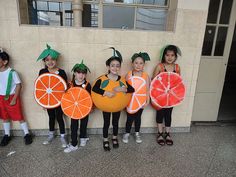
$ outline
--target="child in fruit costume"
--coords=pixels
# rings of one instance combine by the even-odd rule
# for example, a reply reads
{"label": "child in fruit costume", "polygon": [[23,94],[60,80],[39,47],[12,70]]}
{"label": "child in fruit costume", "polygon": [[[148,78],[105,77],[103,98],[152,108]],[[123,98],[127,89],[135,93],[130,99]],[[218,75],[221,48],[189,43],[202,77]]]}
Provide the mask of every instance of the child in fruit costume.
{"label": "child in fruit costume", "polygon": [[[149,92],[150,79],[147,73],[143,71],[145,63],[145,61],[149,61],[150,59],[149,55],[146,53],[139,52],[141,53],[136,53],[131,57],[133,70],[129,71],[126,76],[126,81],[132,85],[135,89],[135,91],[131,100],[131,102],[127,108],[126,132],[123,137],[123,139],[122,139],[124,143],[128,143],[129,139],[129,137],[133,121],[135,124],[135,135],[136,143],[141,143],[142,141],[140,134],[141,118],[142,113],[144,108],[148,105],[150,101]],[[136,107],[139,107],[139,109],[135,108],[134,112],[132,109],[132,114],[129,110],[130,106],[134,106],[136,102]],[[140,83],[141,80],[142,82],[141,87],[137,88],[134,86],[138,86]],[[134,80],[136,79],[134,78],[138,79],[140,80]]]}
{"label": "child in fruit costume", "polygon": [[[121,67],[122,57],[119,51],[115,50],[116,49],[112,47],[113,51],[113,56],[112,56],[106,61],[106,65],[108,69],[108,73],[101,76],[97,79],[92,89],[92,91],[105,97],[110,98],[107,100],[111,99],[120,93],[130,93],[134,92],[134,88],[128,84],[125,80],[125,78],[121,77],[118,73]],[[118,148],[119,146],[117,135],[118,135],[118,128],[120,113],[121,110],[116,110],[116,112],[110,111],[109,112],[103,111],[103,117],[104,121],[103,130],[103,147],[105,151],[110,151],[110,149],[108,137],[108,131],[110,124],[110,117],[112,113],[113,136],[112,139],[113,148]],[[113,102],[109,104],[116,106],[121,103],[117,102]],[[110,88],[108,87],[112,87],[110,92],[105,88]],[[96,105],[96,102],[93,103]],[[111,105],[106,105],[109,106]],[[124,107],[126,106],[125,104]]]}
{"label": "child in fruit costume", "polygon": [[[60,76],[67,82],[67,76],[64,70],[59,68],[57,65],[57,60],[60,54],[55,50],[54,50],[48,45],[47,44],[47,49],[44,50],[40,55],[37,60],[38,61],[43,60],[43,61],[45,64],[45,68],[44,68],[39,71],[39,75],[46,73],[52,73],[56,74]],[[47,111],[49,118],[49,134],[47,140],[46,140],[42,143],[45,145],[50,144],[53,140],[55,136],[54,134],[55,128],[55,120],[57,119],[59,126],[61,138],[62,147],[65,148],[67,145],[67,143],[65,139],[65,125],[63,117],[63,112],[61,108],[61,106],[59,106],[59,107],[51,109],[47,109]]]}
{"label": "child in fruit costume", "polygon": [[0,52],[0,117],[3,121],[3,126],[5,135],[3,137],[1,141],[0,146],[4,146],[8,145],[11,139],[10,132],[10,121],[19,121],[22,129],[23,129],[25,136],[24,135],[25,144],[28,145],[32,143],[32,137],[30,133],[29,134],[28,126],[24,119],[22,112],[20,96],[21,87],[21,81],[16,71],[8,66],[9,62],[10,59],[8,54],[1,49]]}
{"label": "child in fruit costume", "polygon": [[[86,76],[88,71],[90,72],[89,68],[83,63],[83,61],[79,64],[77,64],[72,68],[73,76],[71,84],[71,87],[81,87],[85,89],[91,94],[91,87],[90,83],[86,80]],[[71,142],[64,151],[64,152],[68,153],[74,151],[78,149],[78,139],[77,141],[78,124],[79,120],[75,119],[71,119]],[[80,146],[85,146],[87,142],[89,139],[87,136],[87,127],[89,116],[88,114],[85,118],[81,119],[80,124]]]}
{"label": "child in fruit costume", "polygon": [[[177,59],[177,54],[181,55],[181,51],[180,50],[177,46],[173,45],[168,45],[164,47],[163,48],[160,53],[161,63],[158,64],[155,69],[153,75],[152,79],[156,77],[159,73],[164,72],[174,72],[180,75],[180,68],[178,64],[174,64]],[[173,145],[173,141],[171,138],[170,134],[171,120],[172,120],[171,116],[173,108],[173,107],[169,108],[163,108],[156,111],[156,119],[158,130],[157,139],[157,143],[162,146],[166,144],[169,145]],[[163,119],[164,119],[165,125],[164,127],[163,123]],[[165,128],[165,129],[162,128],[166,127]]]}

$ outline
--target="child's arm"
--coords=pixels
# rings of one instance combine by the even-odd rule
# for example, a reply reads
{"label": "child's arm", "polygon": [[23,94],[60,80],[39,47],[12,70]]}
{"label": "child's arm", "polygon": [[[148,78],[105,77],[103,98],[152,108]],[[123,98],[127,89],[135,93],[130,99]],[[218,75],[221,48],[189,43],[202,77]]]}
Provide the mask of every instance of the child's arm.
{"label": "child's arm", "polygon": [[131,93],[132,93],[136,90],[126,81],[127,88],[124,86],[120,87],[122,86],[118,86],[113,89],[115,92]]}
{"label": "child's arm", "polygon": [[153,79],[160,73],[161,69],[159,65],[157,65],[153,73],[152,79]]}
{"label": "child's arm", "polygon": [[146,102],[144,106],[145,108],[150,102],[150,97],[149,93],[150,85],[150,79],[148,75],[147,74],[146,83],[146,89],[147,95]]}
{"label": "child's arm", "polygon": [[100,88],[101,83],[101,79],[97,80],[92,89],[92,91],[93,91],[98,94],[109,97],[111,98],[111,97],[115,96],[115,93],[113,92],[106,91]]}
{"label": "child's arm", "polygon": [[11,107],[12,106],[16,104],[16,100],[17,98],[20,94],[21,88],[22,88],[21,83],[17,83],[19,84],[16,84],[15,93],[10,103]]}

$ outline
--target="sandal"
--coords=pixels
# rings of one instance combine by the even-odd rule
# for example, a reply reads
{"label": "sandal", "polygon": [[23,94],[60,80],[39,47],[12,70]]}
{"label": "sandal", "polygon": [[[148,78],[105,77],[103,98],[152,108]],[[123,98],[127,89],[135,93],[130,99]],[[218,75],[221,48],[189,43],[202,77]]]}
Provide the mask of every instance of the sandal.
{"label": "sandal", "polygon": [[103,143],[103,147],[105,151],[110,151],[109,141],[104,141]]}
{"label": "sandal", "polygon": [[167,145],[172,146],[173,145],[173,141],[170,136],[169,132],[167,133],[166,131],[165,136],[165,141]]}
{"label": "sandal", "polygon": [[166,145],[165,144],[164,136],[163,133],[158,132],[157,137],[157,143],[162,146]]}
{"label": "sandal", "polygon": [[112,140],[113,148],[118,148],[119,146],[118,139],[117,138],[113,138]]}

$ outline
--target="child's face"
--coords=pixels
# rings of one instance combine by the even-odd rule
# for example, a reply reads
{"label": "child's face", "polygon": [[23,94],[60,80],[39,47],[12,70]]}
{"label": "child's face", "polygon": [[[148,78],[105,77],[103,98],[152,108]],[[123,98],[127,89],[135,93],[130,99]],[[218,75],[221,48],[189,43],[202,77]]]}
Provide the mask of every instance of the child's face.
{"label": "child's face", "polygon": [[50,55],[46,57],[45,60],[45,64],[49,69],[53,69],[56,68],[56,60],[52,59]]}
{"label": "child's face", "polygon": [[116,60],[112,60],[114,61],[111,61],[110,65],[108,66],[107,67],[110,72],[111,73],[115,75],[118,75],[118,73],[121,67],[120,63]]}
{"label": "child's face", "polygon": [[168,50],[165,55],[165,62],[169,64],[171,64],[175,62],[176,58],[174,51]]}
{"label": "child's face", "polygon": [[79,72],[75,72],[74,75],[75,76],[75,80],[77,80],[79,82],[83,82],[84,81],[86,77],[86,73]]}
{"label": "child's face", "polygon": [[133,62],[133,64],[132,62],[133,68],[134,70],[140,72],[138,71],[143,71],[144,67],[145,64],[143,59],[141,57],[137,57]]}
{"label": "child's face", "polygon": [[3,69],[7,66],[8,61],[6,60],[2,60],[2,58],[0,58],[0,68]]}

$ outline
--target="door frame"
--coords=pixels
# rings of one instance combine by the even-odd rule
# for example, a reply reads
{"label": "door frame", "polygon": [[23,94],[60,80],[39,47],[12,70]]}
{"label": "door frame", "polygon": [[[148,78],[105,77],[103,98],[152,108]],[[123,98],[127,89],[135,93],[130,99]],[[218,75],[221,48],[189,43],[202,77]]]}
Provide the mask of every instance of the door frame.
{"label": "door frame", "polygon": [[[196,100],[196,96],[195,99],[194,103],[192,121],[217,121],[220,104],[223,89],[225,78],[228,60],[232,43],[234,31],[234,29],[236,21],[236,0],[233,0],[231,12],[229,20],[229,24],[227,25],[228,29],[224,48],[223,56],[201,56],[201,58],[199,68],[198,79],[199,79],[199,77],[201,69],[201,63],[205,61],[220,62],[221,64],[220,69],[218,75],[216,74],[217,79],[218,83],[218,87],[216,88],[215,97],[215,105],[211,109],[215,109],[213,117],[209,117],[204,118],[204,119],[198,116],[197,115],[198,109],[197,111],[196,104],[197,106]],[[219,26],[225,26],[223,25],[219,25],[219,18],[222,6],[222,4],[223,0],[222,0],[220,4],[220,7],[218,11],[217,17],[217,21],[216,25]],[[217,29],[214,38],[214,40],[212,50],[212,55],[216,44],[216,40],[218,28]],[[199,80],[197,82],[195,95],[195,97],[197,93],[205,93],[198,90],[199,84]],[[207,27],[207,22],[206,25]]]}

